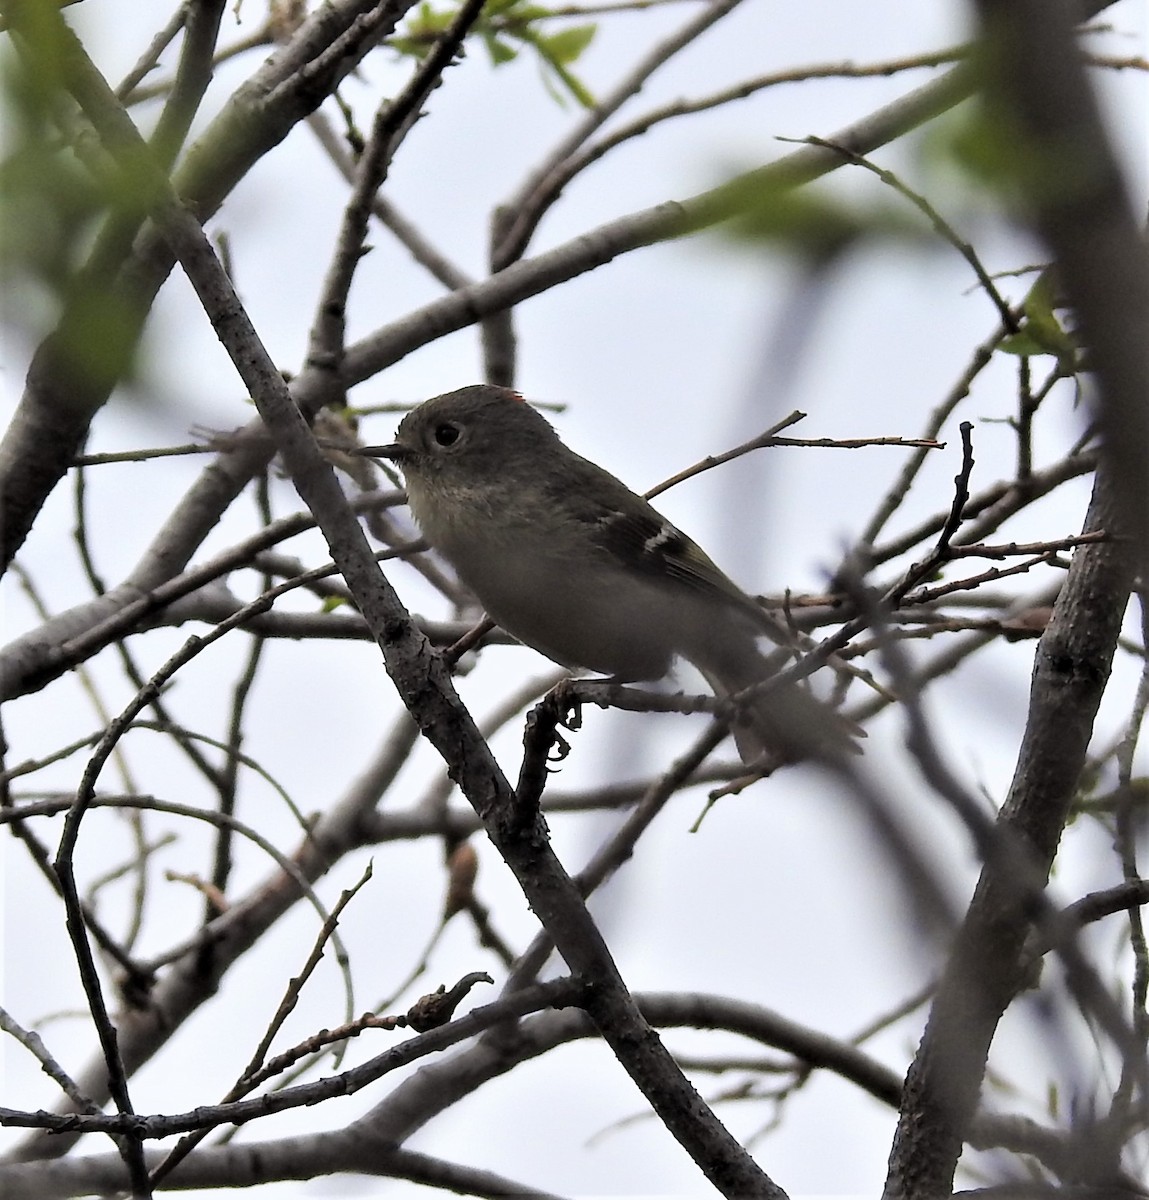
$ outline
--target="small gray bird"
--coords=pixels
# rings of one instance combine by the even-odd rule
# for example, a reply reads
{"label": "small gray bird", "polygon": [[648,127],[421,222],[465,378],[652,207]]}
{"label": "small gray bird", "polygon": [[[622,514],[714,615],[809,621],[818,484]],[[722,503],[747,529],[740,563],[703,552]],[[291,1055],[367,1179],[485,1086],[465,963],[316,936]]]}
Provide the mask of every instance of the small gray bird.
{"label": "small gray bird", "polygon": [[[394,444],[376,450],[402,468],[412,512],[428,542],[448,560],[495,621],[515,637],[562,666],[588,669],[625,683],[664,677],[677,655],[694,664],[720,698],[736,694],[768,678],[771,672],[757,641],[778,629],[759,605],[732,583],[696,544],[614,476],[566,447],[546,419],[512,390],[476,384],[423,402],[402,419]],[[802,689],[792,686],[750,700],[733,726],[739,750],[748,765],[769,752],[784,759],[837,757],[848,744],[840,716]]]}

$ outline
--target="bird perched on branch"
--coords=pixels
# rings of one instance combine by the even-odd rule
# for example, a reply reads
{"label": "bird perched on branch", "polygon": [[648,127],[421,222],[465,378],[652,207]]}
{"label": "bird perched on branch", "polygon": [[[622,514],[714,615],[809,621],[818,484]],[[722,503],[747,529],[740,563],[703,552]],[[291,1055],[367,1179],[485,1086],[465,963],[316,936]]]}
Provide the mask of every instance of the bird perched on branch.
{"label": "bird perched on branch", "polygon": [[[374,450],[402,468],[412,512],[428,542],[449,561],[492,618],[516,638],[562,666],[601,673],[620,683],[661,679],[678,655],[695,665],[721,699],[767,682],[773,672],[757,642],[780,631],[760,606],[733,583],[696,544],[614,476],[566,447],[546,419],[515,391],[476,384],[423,402],[401,420],[394,443]],[[739,751],[749,766],[769,754],[785,760],[835,757],[853,744],[839,715],[800,686],[763,687],[738,704],[732,726]]]}

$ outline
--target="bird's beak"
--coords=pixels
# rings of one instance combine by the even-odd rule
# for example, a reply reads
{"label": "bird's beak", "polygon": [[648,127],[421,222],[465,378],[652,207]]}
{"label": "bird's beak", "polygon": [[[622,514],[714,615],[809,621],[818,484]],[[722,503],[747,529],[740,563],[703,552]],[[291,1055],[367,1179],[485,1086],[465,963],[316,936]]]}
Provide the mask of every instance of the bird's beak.
{"label": "bird's beak", "polygon": [[398,442],[384,445],[362,447],[358,453],[367,457],[384,458],[401,465],[405,459],[410,456],[410,450]]}

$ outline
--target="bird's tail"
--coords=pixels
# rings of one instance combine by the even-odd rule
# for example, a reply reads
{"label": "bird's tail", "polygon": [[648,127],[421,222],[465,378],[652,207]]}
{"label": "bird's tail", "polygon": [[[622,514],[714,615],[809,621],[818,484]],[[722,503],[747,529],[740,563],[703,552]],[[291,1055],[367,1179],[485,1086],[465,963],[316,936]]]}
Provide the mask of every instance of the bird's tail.
{"label": "bird's tail", "polygon": [[801,684],[778,680],[770,664],[750,637],[742,646],[732,646],[729,640],[720,654],[710,653],[693,661],[719,699],[733,699],[737,710],[730,726],[740,755],[748,767],[773,759],[777,762],[818,761],[839,762],[862,751],[856,741],[866,733]]}

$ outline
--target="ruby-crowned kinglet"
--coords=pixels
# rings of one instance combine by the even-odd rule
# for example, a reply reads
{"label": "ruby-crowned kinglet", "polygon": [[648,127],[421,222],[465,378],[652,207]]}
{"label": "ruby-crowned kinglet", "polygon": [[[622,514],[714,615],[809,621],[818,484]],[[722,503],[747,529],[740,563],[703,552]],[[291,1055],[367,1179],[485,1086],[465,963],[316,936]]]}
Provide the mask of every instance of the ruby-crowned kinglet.
{"label": "ruby-crowned kinglet", "polygon": [[[775,628],[759,604],[739,590],[694,542],[611,474],[567,448],[544,417],[512,390],[477,384],[425,401],[403,418],[393,444],[375,450],[402,468],[412,512],[428,542],[451,563],[494,621],[524,643],[567,668],[585,668],[623,682],[659,679],[678,655],[693,663],[721,698],[737,693],[767,679],[771,670],[756,643]],[[732,726],[741,755],[749,764],[769,751],[785,759],[836,756],[846,744],[840,717],[802,689],[792,686],[750,700]]]}

